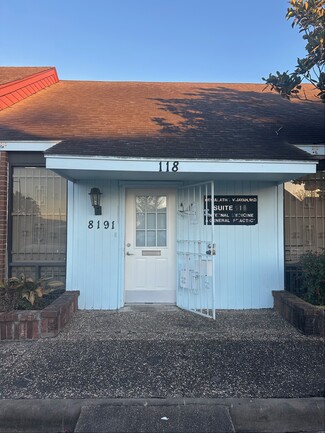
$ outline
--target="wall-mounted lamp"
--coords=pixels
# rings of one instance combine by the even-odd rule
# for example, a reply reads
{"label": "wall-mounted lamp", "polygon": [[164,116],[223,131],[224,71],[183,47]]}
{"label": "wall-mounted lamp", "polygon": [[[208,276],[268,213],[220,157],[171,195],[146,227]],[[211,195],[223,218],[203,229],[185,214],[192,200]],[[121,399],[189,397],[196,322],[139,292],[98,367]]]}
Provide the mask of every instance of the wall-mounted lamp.
{"label": "wall-mounted lamp", "polygon": [[95,212],[95,215],[101,215],[102,213],[102,209],[100,205],[101,196],[102,194],[99,189],[100,188],[92,188],[89,194],[90,195],[91,203],[94,208]]}

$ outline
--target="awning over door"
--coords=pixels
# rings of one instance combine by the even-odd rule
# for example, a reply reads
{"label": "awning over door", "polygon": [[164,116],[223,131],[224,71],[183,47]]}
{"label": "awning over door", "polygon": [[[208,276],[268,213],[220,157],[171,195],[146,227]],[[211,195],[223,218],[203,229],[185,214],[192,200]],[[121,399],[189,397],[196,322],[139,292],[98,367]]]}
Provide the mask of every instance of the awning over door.
{"label": "awning over door", "polygon": [[201,182],[211,180],[238,180],[271,181],[280,183],[297,178],[307,174],[315,173],[317,162],[312,160],[300,161],[292,160],[288,161],[276,160],[191,160],[187,159],[173,160],[162,160],[147,158],[87,157],[51,154],[46,156],[46,167],[71,181],[86,179],[108,179],[131,180],[184,181],[188,180]]}

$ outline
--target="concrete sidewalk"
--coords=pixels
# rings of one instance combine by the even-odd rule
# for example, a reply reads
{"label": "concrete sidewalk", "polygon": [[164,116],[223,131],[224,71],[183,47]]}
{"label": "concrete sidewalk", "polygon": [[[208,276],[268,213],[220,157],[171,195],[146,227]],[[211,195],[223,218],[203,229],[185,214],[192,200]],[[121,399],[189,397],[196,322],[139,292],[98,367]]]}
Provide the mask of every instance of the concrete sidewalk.
{"label": "concrete sidewalk", "polygon": [[0,433],[73,433],[204,433],[224,433],[235,432],[239,433],[290,432],[311,432],[316,433],[325,431],[324,419],[325,407],[324,398],[289,399],[206,399],[198,399],[88,399],[20,400],[0,400]]}
{"label": "concrete sidewalk", "polygon": [[[93,405],[100,405],[100,410],[111,414],[112,404],[122,407],[117,419],[128,419],[138,412],[142,419],[154,419],[155,407],[166,404],[179,414],[178,431],[185,427],[189,412],[180,406],[202,407],[195,412],[197,421],[200,413],[206,413],[206,419],[215,419],[215,406],[224,406],[218,412],[226,417],[227,409],[236,431],[252,431],[249,422],[264,418],[264,429],[255,431],[283,431],[285,416],[298,422],[285,431],[324,431],[321,407],[324,403],[324,339],[302,335],[271,310],[220,311],[214,321],[168,306],[148,306],[126,307],[119,312],[97,311],[79,311],[70,323],[57,338],[28,342],[5,342],[0,344],[0,424],[14,419],[17,415],[38,413],[38,417],[46,419],[56,407],[59,412],[53,417],[61,420],[67,410],[74,420],[81,414],[80,423],[72,423],[74,429],[81,429],[82,418],[91,420]],[[111,416],[97,415],[95,419],[111,419]],[[165,419],[162,428],[167,432],[168,423]],[[119,413],[115,407],[113,414]]]}

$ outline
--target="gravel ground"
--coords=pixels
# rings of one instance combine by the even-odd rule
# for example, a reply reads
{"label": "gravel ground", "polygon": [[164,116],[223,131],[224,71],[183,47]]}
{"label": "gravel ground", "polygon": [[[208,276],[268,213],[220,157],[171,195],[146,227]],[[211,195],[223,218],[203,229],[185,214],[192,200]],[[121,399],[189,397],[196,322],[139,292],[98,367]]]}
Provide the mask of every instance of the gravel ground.
{"label": "gravel ground", "polygon": [[57,338],[30,342],[0,342],[0,398],[126,398],[215,397],[260,398],[317,397],[324,396],[324,340],[319,337],[304,336],[272,310],[218,311],[216,322],[173,307],[155,306],[125,307],[118,312],[100,311],[79,311]]}

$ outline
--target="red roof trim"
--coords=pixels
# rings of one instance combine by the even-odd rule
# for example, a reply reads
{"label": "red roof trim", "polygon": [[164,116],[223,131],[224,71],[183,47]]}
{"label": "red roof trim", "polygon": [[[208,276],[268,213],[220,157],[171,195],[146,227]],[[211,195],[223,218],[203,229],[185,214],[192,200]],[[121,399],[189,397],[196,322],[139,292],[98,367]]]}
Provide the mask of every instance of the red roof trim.
{"label": "red roof trim", "polygon": [[0,86],[0,111],[24,99],[37,92],[58,82],[59,80],[57,73],[56,68],[50,68],[50,69],[28,76],[23,79],[17,80],[1,85]]}

